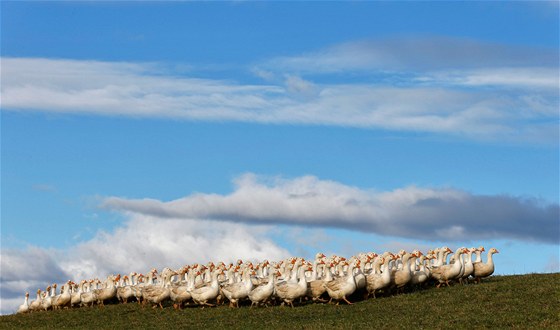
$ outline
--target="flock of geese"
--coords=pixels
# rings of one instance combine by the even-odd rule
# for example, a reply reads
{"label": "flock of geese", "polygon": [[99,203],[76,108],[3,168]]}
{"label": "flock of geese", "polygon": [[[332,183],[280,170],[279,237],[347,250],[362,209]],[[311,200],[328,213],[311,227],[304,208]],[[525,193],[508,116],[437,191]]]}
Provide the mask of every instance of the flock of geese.
{"label": "flock of geese", "polygon": [[334,255],[328,258],[320,252],[310,261],[297,257],[293,257],[277,262],[264,261],[257,263],[239,261],[227,265],[222,262],[187,265],[177,270],[165,268],[160,272],[153,268],[146,275],[133,272],[124,276],[111,274],[103,283],[100,279],[83,280],[78,283],[68,280],[57,294],[57,284],[50,285],[43,291],[39,289],[35,300],[29,302],[29,293],[26,293],[24,302],[16,312],[21,313],[95,305],[102,306],[106,303],[118,301],[124,303],[136,301],[143,306],[148,305],[163,308],[163,302],[171,301],[174,308],[180,309],[187,305],[214,306],[229,301],[229,307],[238,307],[241,301],[251,301],[251,307],[279,303],[294,307],[294,302],[302,303],[306,300],[317,302],[333,302],[337,304],[342,301],[351,304],[349,297],[374,297],[381,292],[385,294],[394,294],[409,289],[434,283],[438,287],[455,282],[465,284],[472,280],[477,283],[494,272],[493,254],[498,253],[498,249],[490,248],[485,263],[480,256],[485,248],[459,248],[453,253],[447,246],[423,253],[417,250],[409,253],[403,250],[396,254],[386,252],[380,255],[372,252],[359,254],[348,259]]}

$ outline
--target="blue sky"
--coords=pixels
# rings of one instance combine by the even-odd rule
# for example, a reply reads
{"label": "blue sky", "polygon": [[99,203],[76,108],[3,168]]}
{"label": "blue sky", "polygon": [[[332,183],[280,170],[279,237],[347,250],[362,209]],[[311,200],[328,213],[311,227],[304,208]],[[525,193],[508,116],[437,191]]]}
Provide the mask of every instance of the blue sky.
{"label": "blue sky", "polygon": [[[318,251],[350,255],[359,252],[454,246],[496,246],[501,252],[496,258],[498,274],[559,271],[558,74],[559,10],[557,2],[288,2],[149,3],[101,2],[2,2],[1,68],[2,182],[2,314],[15,309],[24,292],[72,277],[103,276],[111,272],[145,271],[148,267],[176,267],[189,262],[246,258],[282,258],[288,255],[312,256]],[[31,268],[34,275],[20,276]]]}

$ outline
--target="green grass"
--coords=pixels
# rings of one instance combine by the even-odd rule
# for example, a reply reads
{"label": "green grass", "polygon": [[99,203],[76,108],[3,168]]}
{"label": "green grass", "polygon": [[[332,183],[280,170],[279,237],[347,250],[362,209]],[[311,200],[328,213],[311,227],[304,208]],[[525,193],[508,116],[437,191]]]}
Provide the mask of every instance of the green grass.
{"label": "green grass", "polygon": [[212,308],[189,307],[179,311],[169,307],[164,309],[142,308],[134,303],[123,305],[109,305],[103,308],[99,307],[43,312],[21,315],[0,316],[0,328],[100,328],[105,329],[128,328],[204,328],[283,329],[366,328],[423,328],[427,329],[440,328],[547,328],[560,329],[560,273],[492,277],[478,285],[456,285],[439,289],[430,288],[398,295],[360,301],[353,305],[303,304],[294,308],[278,306],[265,308],[250,308],[246,305],[236,310],[223,306]]}

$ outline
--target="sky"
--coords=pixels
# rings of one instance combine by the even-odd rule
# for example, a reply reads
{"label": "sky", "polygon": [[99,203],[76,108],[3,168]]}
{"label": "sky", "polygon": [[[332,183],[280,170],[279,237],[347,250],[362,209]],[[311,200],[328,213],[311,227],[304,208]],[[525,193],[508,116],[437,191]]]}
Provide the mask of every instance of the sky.
{"label": "sky", "polygon": [[559,272],[560,218],[559,195],[559,2],[97,2],[2,2],[1,7],[1,230],[0,313],[13,313],[26,294],[53,283],[182,265],[193,262],[280,259],[290,256],[313,257],[317,252],[349,256],[358,253],[468,246],[496,247],[500,252],[495,258],[497,274]]}

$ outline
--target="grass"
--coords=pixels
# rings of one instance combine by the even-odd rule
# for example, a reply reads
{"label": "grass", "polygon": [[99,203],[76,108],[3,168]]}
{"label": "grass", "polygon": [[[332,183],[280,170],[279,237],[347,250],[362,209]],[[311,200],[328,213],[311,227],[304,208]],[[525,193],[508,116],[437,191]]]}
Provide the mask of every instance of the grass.
{"label": "grass", "polygon": [[427,329],[442,328],[524,328],[545,328],[560,329],[560,273],[505,276],[494,276],[478,285],[456,285],[439,289],[430,288],[398,295],[360,301],[352,305],[304,304],[294,308],[278,306],[266,308],[250,308],[246,305],[236,310],[223,306],[212,308],[189,307],[182,310],[142,308],[134,303],[123,305],[108,305],[103,308],[96,307],[33,313],[22,315],[0,316],[0,329],[29,328],[93,328],[98,329],[143,328],[208,328],[272,329],[281,328],[285,329],[366,328],[423,328]]}

